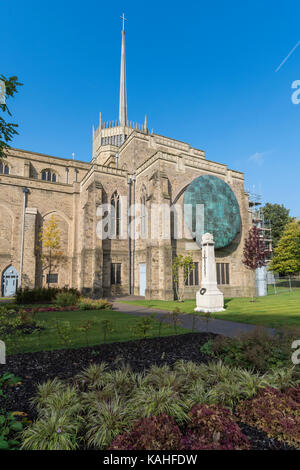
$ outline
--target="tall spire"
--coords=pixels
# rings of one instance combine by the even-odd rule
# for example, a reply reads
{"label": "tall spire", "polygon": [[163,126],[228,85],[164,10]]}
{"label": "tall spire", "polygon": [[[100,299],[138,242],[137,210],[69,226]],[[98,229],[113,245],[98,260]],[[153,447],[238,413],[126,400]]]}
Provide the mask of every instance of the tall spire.
{"label": "tall spire", "polygon": [[126,84],[126,75],[125,52],[125,35],[124,22],[126,19],[123,12],[123,16],[121,18],[123,21],[122,35],[121,58],[120,82],[120,87],[119,110],[119,125],[124,126],[127,124],[127,107]]}

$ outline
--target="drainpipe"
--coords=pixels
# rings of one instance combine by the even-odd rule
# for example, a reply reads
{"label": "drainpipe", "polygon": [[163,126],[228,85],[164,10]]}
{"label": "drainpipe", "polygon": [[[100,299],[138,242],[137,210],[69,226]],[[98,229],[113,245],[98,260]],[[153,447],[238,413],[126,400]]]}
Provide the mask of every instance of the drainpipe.
{"label": "drainpipe", "polygon": [[24,239],[25,219],[26,204],[27,196],[28,192],[29,194],[29,190],[27,187],[23,187],[22,192],[23,190],[24,195],[23,206],[22,223],[21,234],[21,240],[20,259],[20,267],[19,272],[20,270],[20,276],[19,287],[23,286],[22,285],[23,265],[23,261],[24,243]]}
{"label": "drainpipe", "polygon": [[[128,229],[128,286],[129,286],[128,291],[129,295],[131,295],[131,234]],[[128,177],[128,228],[130,227],[130,217],[129,213],[131,205],[131,187],[132,181],[131,177]]]}
{"label": "drainpipe", "polygon": [[115,157],[116,161],[116,167],[118,170],[118,163],[119,157],[119,153],[116,153]]}
{"label": "drainpipe", "polygon": [[133,198],[132,196],[133,202],[134,211],[133,218],[133,228],[132,255],[132,292],[134,296],[135,277],[135,189],[136,177],[135,173],[132,177],[133,185]]}

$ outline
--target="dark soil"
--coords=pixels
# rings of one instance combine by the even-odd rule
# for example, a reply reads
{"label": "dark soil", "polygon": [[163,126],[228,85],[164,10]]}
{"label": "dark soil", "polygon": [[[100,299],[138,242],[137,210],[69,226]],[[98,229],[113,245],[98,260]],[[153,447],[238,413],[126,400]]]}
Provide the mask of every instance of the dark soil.
{"label": "dark soil", "polygon": [[[208,363],[212,358],[200,352],[200,346],[217,335],[207,333],[191,333],[181,335],[147,339],[118,343],[104,344],[97,346],[74,349],[36,352],[32,353],[18,354],[7,357],[7,365],[0,365],[0,375],[6,372],[11,372],[22,379],[22,384],[9,389],[9,394],[5,401],[0,396],[0,407],[12,411],[22,411],[28,414],[31,420],[36,418],[36,412],[29,400],[36,394],[37,384],[56,377],[65,380],[70,379],[92,363],[106,362],[111,370],[117,369],[123,364],[127,364],[136,372],[142,372],[153,364],[160,365],[167,364],[171,366],[180,359],[197,363]],[[285,450],[290,449],[287,445],[280,443],[273,439],[269,439],[265,433],[240,422],[240,427],[251,443],[252,450]]]}

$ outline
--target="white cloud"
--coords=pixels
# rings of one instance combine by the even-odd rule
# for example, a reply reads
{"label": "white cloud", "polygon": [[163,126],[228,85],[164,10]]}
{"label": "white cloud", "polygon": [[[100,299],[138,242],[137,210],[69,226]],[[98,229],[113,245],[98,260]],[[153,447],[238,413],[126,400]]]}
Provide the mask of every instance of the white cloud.
{"label": "white cloud", "polygon": [[248,158],[248,161],[252,162],[260,166],[263,165],[264,161],[264,160],[266,156],[269,152],[256,152]]}

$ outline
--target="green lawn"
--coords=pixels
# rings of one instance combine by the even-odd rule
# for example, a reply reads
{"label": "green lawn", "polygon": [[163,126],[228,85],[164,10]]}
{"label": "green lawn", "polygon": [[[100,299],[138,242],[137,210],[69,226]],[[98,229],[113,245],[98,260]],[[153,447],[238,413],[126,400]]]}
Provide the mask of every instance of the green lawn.
{"label": "green lawn", "polygon": [[[7,350],[8,354],[19,352],[33,352],[41,350],[49,350],[67,348],[78,348],[86,345],[86,338],[84,332],[78,331],[79,327],[88,320],[94,320],[95,324],[90,331],[88,335],[88,345],[92,346],[100,344],[104,342],[103,327],[100,323],[104,320],[111,320],[112,324],[113,332],[110,332],[106,342],[115,342],[132,340],[138,338],[132,333],[131,329],[141,317],[131,315],[119,312],[108,310],[91,310],[87,311],[51,312],[41,312],[36,314],[35,320],[44,322],[45,329],[40,335],[40,343],[36,334],[22,335],[21,341],[14,346],[9,341],[7,344]],[[69,344],[65,344],[58,336],[56,325],[57,322],[69,322],[72,328],[70,336],[73,341]],[[152,337],[159,336],[159,323],[155,319],[153,326],[148,335]],[[174,334],[174,329],[172,325],[162,327],[161,336],[166,336]],[[182,328],[178,328],[178,333],[187,333],[189,330]]]}
{"label": "green lawn", "polygon": [[[231,298],[225,299],[225,304],[226,308],[224,312],[212,314],[212,318],[217,318],[225,320],[274,327],[281,327],[285,326],[292,327],[296,326],[300,327],[300,289],[296,289],[291,292],[286,291],[277,295],[272,295],[257,298],[255,302],[251,302],[249,298]],[[140,301],[126,301],[126,303],[132,303],[156,309],[169,310],[179,307],[182,312],[189,313],[194,313],[195,304],[195,300],[187,300],[182,303],[174,301],[142,300]]]}

